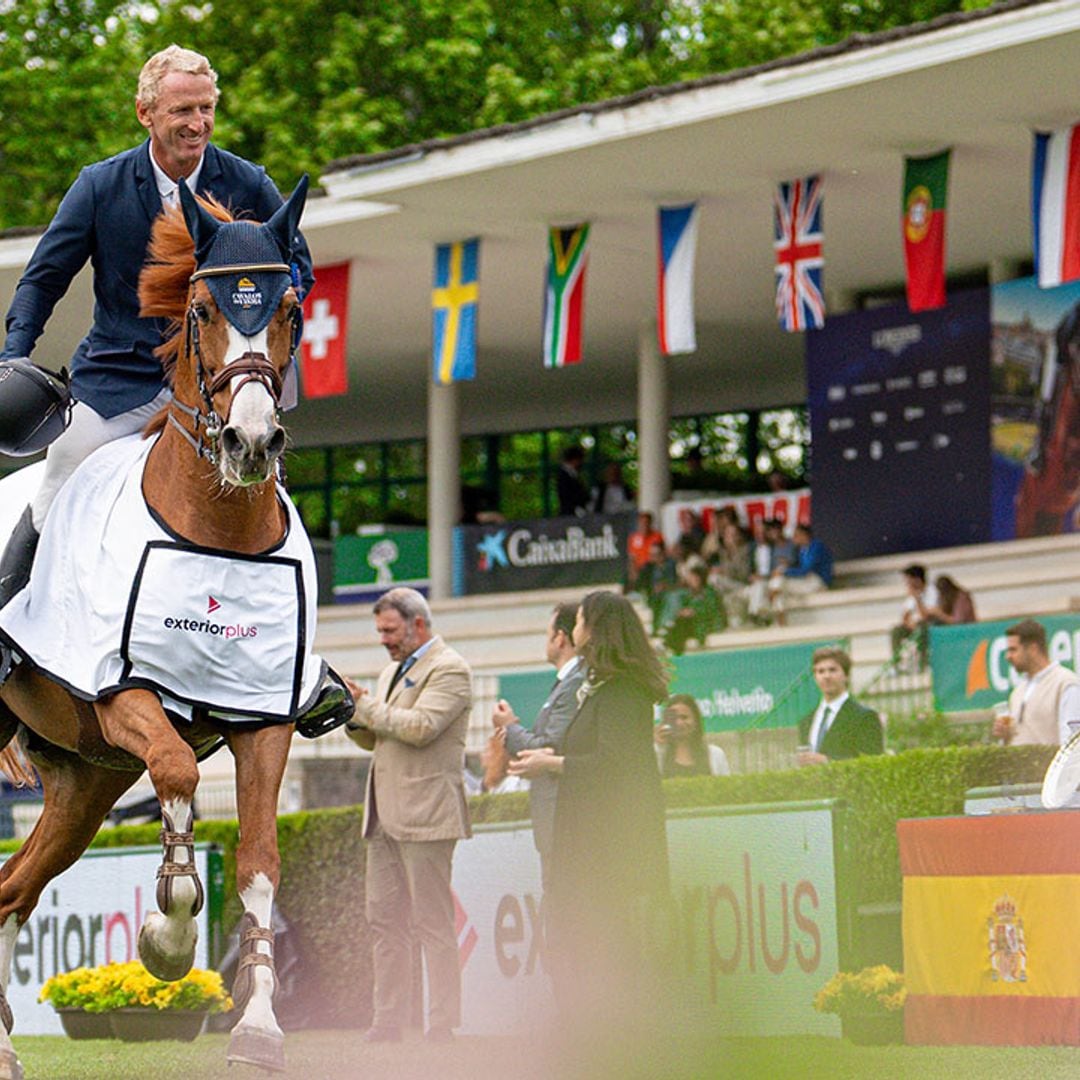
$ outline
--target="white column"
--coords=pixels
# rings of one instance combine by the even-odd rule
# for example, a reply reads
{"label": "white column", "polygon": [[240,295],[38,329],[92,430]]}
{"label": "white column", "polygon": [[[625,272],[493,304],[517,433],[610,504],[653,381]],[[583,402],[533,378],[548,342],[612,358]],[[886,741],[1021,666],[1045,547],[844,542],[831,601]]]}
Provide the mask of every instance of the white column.
{"label": "white column", "polygon": [[427,457],[430,596],[437,599],[450,596],[452,592],[452,531],[460,518],[460,435],[458,387],[456,383],[446,386],[440,386],[431,381],[428,390],[428,428]]}
{"label": "white column", "polygon": [[667,361],[660,355],[655,322],[641,325],[638,335],[638,470],[639,482],[638,503],[639,509],[651,511],[658,522],[661,505],[667,500],[670,490],[669,440],[670,408]]}

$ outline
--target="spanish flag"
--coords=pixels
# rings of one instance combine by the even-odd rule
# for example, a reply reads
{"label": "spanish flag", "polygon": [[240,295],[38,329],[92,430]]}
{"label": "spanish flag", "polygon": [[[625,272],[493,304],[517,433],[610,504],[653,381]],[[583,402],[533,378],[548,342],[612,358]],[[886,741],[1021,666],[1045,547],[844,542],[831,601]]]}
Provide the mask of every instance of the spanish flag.
{"label": "spanish flag", "polygon": [[1080,941],[1075,914],[1080,910],[1080,813],[1062,812],[900,821],[897,825],[903,878],[903,949],[908,996],[905,1011],[906,1041],[910,1044],[1080,1044]]}

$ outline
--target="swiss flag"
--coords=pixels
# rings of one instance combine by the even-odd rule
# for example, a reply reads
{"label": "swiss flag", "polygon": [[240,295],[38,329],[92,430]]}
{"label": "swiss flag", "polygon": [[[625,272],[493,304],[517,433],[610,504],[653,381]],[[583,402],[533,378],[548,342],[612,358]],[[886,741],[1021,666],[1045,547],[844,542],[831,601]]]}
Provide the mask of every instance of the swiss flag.
{"label": "swiss flag", "polygon": [[346,342],[348,326],[349,262],[315,268],[316,283],[303,302],[304,324],[301,345],[301,362],[302,384],[305,397],[313,398],[345,394],[347,390]]}

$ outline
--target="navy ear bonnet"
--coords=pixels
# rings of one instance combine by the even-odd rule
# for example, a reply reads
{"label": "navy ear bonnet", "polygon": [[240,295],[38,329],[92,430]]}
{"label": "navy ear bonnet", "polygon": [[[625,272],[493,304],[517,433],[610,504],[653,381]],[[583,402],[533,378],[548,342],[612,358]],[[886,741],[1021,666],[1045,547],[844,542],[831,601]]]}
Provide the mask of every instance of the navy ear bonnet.
{"label": "navy ear bonnet", "polygon": [[264,225],[242,222],[220,222],[199,205],[184,182],[180,181],[180,196],[188,229],[194,240],[197,269],[191,280],[204,279],[217,306],[231,324],[243,335],[254,335],[265,328],[277,310],[286,291],[292,283],[289,262],[307,190],[306,175],[289,198]]}

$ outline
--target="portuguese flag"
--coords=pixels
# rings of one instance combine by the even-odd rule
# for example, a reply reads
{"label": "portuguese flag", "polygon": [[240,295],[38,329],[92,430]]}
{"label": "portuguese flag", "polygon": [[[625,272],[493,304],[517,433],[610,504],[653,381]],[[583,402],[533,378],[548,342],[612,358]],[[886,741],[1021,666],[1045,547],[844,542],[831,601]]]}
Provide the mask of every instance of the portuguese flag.
{"label": "portuguese flag", "polygon": [[932,156],[906,159],[902,209],[902,226],[905,253],[907,298],[909,309],[914,312],[943,307],[945,303],[945,222],[948,169],[950,150]]}

